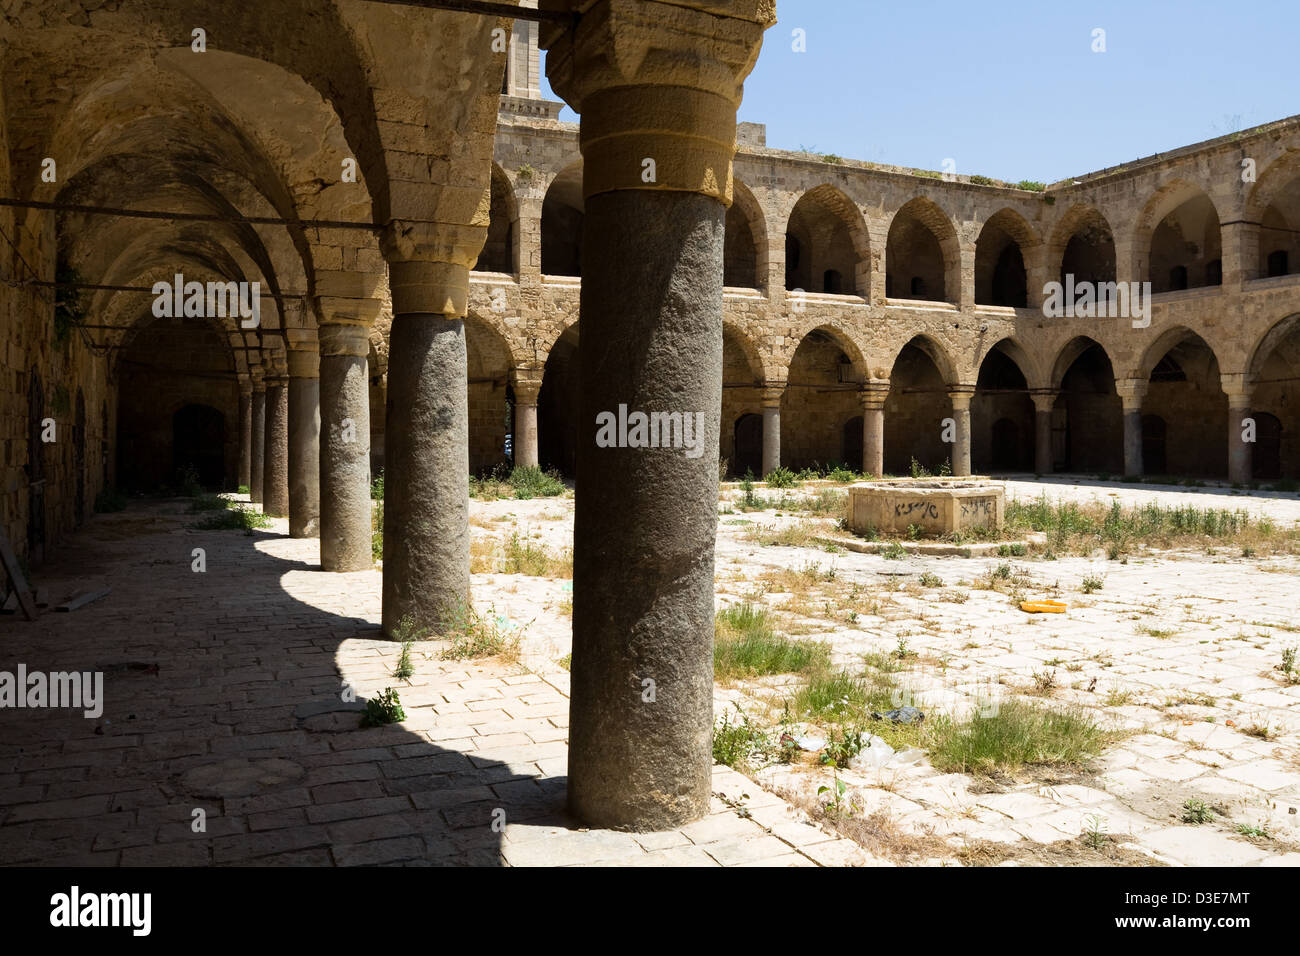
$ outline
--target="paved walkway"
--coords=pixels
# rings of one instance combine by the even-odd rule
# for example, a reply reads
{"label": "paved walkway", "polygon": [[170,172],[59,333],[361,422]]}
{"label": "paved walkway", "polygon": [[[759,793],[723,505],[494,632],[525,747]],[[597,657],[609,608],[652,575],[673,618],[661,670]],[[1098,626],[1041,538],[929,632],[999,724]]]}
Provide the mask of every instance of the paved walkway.
{"label": "paved walkway", "polygon": [[[677,831],[646,834],[581,829],[564,814],[568,706],[564,671],[554,666],[543,676],[515,664],[444,662],[418,651],[410,684],[392,679],[398,648],[378,637],[380,574],[374,571],[343,575],[319,572],[317,541],[289,539],[283,520],[268,532],[195,532],[181,502],[155,502],[96,517],[41,570],[40,583],[56,601],[84,587],[109,586],[110,596],[69,614],[46,611],[34,625],[12,616],[0,617],[0,671],[103,670],[106,704],[99,720],[64,710],[0,709],[0,864],[85,865],[331,864],[544,865],[811,865],[867,862],[860,848],[806,823],[784,802],[727,768],[715,769],[714,790],[749,809],[745,819],[715,795],[711,816]],[[402,724],[364,730],[342,700],[345,683],[362,699],[396,685],[408,717]],[[195,547],[205,549],[206,572],[192,571]]]}

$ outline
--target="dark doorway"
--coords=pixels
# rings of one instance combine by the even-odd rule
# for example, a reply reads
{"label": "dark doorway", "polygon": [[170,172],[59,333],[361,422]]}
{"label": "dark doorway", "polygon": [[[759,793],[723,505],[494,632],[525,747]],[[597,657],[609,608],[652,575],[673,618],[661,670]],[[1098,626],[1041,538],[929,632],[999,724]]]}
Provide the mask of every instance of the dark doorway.
{"label": "dark doorway", "polygon": [[992,427],[991,454],[992,468],[996,471],[1014,471],[1021,467],[1022,458],[1019,426],[1011,418],[1002,418],[995,421]]}
{"label": "dark doorway", "polygon": [[222,488],[225,476],[224,448],[225,440],[224,416],[216,409],[206,405],[191,404],[180,408],[173,416],[173,465],[178,474],[191,468],[197,473],[199,483],[206,488]]}
{"label": "dark doorway", "polygon": [[1253,477],[1257,479],[1277,479],[1282,477],[1281,458],[1282,428],[1280,420],[1274,415],[1267,413],[1257,413],[1253,416],[1256,423],[1256,440],[1253,451]]}
{"label": "dark doorway", "polygon": [[45,476],[44,469],[44,443],[42,439],[42,424],[44,403],[42,386],[38,374],[33,370],[30,376],[28,402],[28,447],[27,476],[29,485],[28,542],[27,560],[30,568],[34,568],[43,562],[46,541],[44,495]]}
{"label": "dark doorway", "polygon": [[842,464],[856,471],[860,471],[864,464],[864,416],[857,416],[850,419],[843,425],[842,438]]}
{"label": "dark doorway", "polygon": [[1160,475],[1168,473],[1166,448],[1167,428],[1164,418],[1156,415],[1143,415],[1141,419],[1142,429],[1142,441],[1143,469],[1145,474]]}
{"label": "dark doorway", "polygon": [[761,478],[762,459],[763,419],[760,414],[748,413],[740,416],[735,422],[733,435],[734,445],[732,471],[734,475],[743,477],[748,473]]}

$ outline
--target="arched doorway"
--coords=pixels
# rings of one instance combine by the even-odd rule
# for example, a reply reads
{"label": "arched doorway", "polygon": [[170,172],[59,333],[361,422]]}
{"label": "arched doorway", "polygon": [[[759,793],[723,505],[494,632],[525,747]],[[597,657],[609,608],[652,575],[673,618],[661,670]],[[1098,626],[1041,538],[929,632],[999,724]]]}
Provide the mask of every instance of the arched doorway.
{"label": "arched doorway", "polygon": [[206,488],[222,488],[225,477],[225,421],[221,412],[210,406],[199,404],[187,404],[173,414],[173,471],[179,474],[192,470],[197,474],[199,483]]}
{"label": "arched doorway", "polygon": [[1079,337],[1067,345],[1057,360],[1057,378],[1060,393],[1055,404],[1052,423],[1054,468],[1059,471],[1118,473],[1122,471],[1122,404],[1116,391],[1112,363],[1103,348],[1090,338]]}
{"label": "arched doorway", "polygon": [[1008,349],[1023,358],[1023,352],[1010,340],[1003,340],[992,348],[981,362],[974,396],[971,403],[971,443],[972,467],[976,472],[1029,471],[1034,467],[1034,435],[1035,409],[1029,394],[1026,376]]}
{"label": "arched doorway", "polygon": [[884,469],[887,474],[905,475],[910,473],[912,461],[936,474],[951,464],[952,446],[943,441],[943,419],[951,415],[951,404],[945,372],[951,365],[937,343],[919,335],[900,350],[893,364],[890,375],[890,390],[884,406]]}

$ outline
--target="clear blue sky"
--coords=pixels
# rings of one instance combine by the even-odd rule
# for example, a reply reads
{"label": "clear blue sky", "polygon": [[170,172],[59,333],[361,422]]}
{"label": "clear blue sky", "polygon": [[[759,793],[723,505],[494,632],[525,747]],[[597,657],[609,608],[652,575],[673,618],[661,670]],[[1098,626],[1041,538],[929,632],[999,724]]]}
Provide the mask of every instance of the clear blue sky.
{"label": "clear blue sky", "polygon": [[[768,146],[838,154],[850,158],[937,170],[951,157],[958,173],[1051,182],[1300,113],[1300,0],[990,0],[980,3],[951,0],[777,0],[779,23],[767,32],[759,62],[746,83],[740,119],[767,124]],[[1106,53],[1092,53],[1094,27],[1105,29]],[[793,29],[806,30],[806,53],[792,51]]]}

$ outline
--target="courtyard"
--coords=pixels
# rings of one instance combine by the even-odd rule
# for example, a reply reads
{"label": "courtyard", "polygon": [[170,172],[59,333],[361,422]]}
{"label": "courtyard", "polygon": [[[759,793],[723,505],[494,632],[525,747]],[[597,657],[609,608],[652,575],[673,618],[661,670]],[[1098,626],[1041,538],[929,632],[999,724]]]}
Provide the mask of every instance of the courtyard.
{"label": "courtyard", "polygon": [[[1300,861],[1300,676],[1282,662],[1300,640],[1294,609],[1300,500],[1292,493],[1023,477],[1005,481],[1009,509],[1041,503],[1243,512],[1250,527],[1164,548],[1128,540],[1113,558],[1103,540],[1083,554],[1054,537],[978,556],[859,552],[835,519],[843,484],[812,480],[783,489],[725,484],[719,494],[716,607],[762,609],[778,638],[826,647],[830,670],[925,713],[922,729],[1028,706],[1089,716],[1106,738],[1095,758],[957,770],[933,765],[937,739],[884,720],[865,725],[895,743],[896,757],[878,766],[833,766],[822,755],[851,720],[849,703],[789,714],[810,678],[793,672],[745,676],[720,666],[714,696],[716,757],[728,727],[748,725],[743,745],[714,767],[710,814],[678,829],[637,833],[587,828],[565,812],[574,491],[517,500],[506,484],[476,483],[471,509],[474,610],[455,632],[406,645],[410,676],[396,677],[404,646],[379,634],[381,571],[322,573],[316,540],[291,538],[282,518],[252,530],[202,530],[206,513],[186,498],[133,500],[123,511],[95,516],[41,578],[56,602],[76,590],[109,588],[108,595],[78,610],[7,630],[11,657],[35,670],[103,670],[106,708],[98,721],[60,712],[0,711],[0,863],[99,865],[177,864],[780,865],[1293,865]],[[405,717],[385,726],[361,728],[362,704],[396,689]],[[1015,602],[1049,596],[1069,604],[1064,614],[1026,614]],[[194,571],[194,548],[203,548],[207,569]],[[802,744],[777,746],[783,731]]]}

